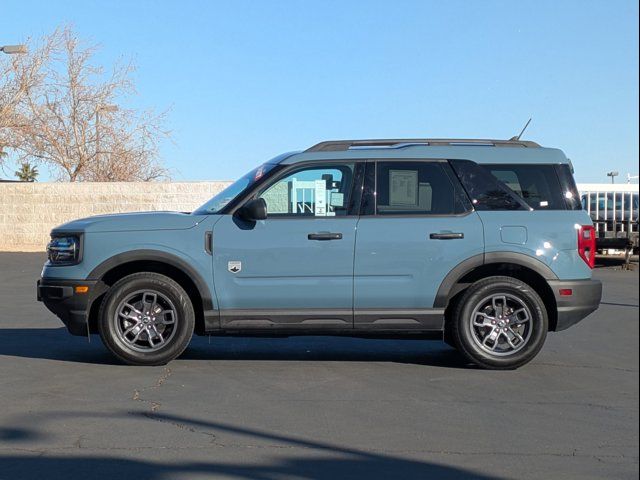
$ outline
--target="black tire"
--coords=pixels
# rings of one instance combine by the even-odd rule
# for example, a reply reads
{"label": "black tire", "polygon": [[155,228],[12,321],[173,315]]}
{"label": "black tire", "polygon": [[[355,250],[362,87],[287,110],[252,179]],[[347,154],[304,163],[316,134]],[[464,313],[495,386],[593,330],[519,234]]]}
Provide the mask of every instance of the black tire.
{"label": "black tire", "polygon": [[[470,361],[486,369],[515,369],[531,361],[538,353],[544,344],[548,328],[548,315],[543,301],[531,286],[515,278],[503,276],[494,276],[475,282],[466,290],[455,306],[450,325],[451,336],[456,348]],[[491,302],[491,298],[506,295],[510,302],[520,302],[528,311],[522,314],[531,317],[526,323],[519,324],[517,328],[518,332],[527,332],[527,336],[521,335],[524,340],[521,345],[511,330],[503,330],[508,333],[500,333],[498,326],[472,327],[474,311]],[[494,343],[488,337],[494,329],[498,330],[498,346],[503,345],[507,351],[494,353],[487,351]],[[505,343],[513,340],[517,342],[518,350]],[[485,339],[490,340],[485,347],[481,345]],[[481,312],[493,312],[489,310],[477,310]],[[508,329],[516,323],[504,326]],[[483,338],[479,338],[483,332],[487,332]],[[477,317],[484,321],[483,317]]]}
{"label": "black tire", "polygon": [[[194,310],[189,296],[179,284],[170,278],[157,273],[147,272],[141,272],[124,277],[113,285],[104,297],[100,307],[98,318],[98,330],[103,343],[114,356],[124,363],[132,365],[147,366],[163,365],[181,355],[188,345],[193,335],[195,320]],[[176,312],[168,317],[173,319],[173,324],[165,326],[158,323],[158,328],[168,329],[160,333],[170,332],[164,344],[159,346],[151,346],[147,340],[147,347],[128,342],[123,331],[125,327],[121,326],[122,318],[117,315],[117,310],[127,298],[141,294],[139,292],[156,293],[156,298],[169,304],[169,309]],[[144,332],[141,335],[142,339],[153,336]],[[158,342],[160,337],[156,338],[154,333],[153,337]],[[137,342],[146,343],[143,339]]]}

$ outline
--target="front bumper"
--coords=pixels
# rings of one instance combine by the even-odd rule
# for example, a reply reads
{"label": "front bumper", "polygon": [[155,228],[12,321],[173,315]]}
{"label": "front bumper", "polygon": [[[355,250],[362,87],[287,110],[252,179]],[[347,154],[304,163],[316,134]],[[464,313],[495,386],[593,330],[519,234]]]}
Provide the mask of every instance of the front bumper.
{"label": "front bumper", "polygon": [[[84,336],[89,334],[89,314],[93,301],[106,290],[105,285],[100,281],[49,279],[38,279],[37,286],[37,301],[42,301],[49,310],[61,319],[71,334],[75,335]],[[79,286],[87,286],[89,290],[85,293],[78,293],[75,288]]]}
{"label": "front bumper", "polygon": [[[558,331],[564,330],[577,323],[599,308],[602,295],[602,283],[598,280],[578,280],[566,281],[559,280],[548,282],[555,296],[557,307],[557,324],[555,330]],[[562,295],[560,291],[566,291],[571,289],[571,295]]]}

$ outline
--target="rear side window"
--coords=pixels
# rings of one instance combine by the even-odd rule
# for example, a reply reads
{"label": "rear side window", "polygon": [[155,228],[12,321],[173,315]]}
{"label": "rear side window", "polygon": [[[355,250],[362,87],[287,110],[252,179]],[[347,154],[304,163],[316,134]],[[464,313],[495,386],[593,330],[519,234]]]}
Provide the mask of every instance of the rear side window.
{"label": "rear side window", "polygon": [[510,164],[483,164],[482,166],[524,200],[533,210],[567,210],[566,198],[554,165]]}
{"label": "rear side window", "polygon": [[376,174],[376,214],[381,215],[448,215],[465,213],[468,209],[464,195],[453,181],[448,164],[441,162],[396,161],[392,162],[378,162]]}
{"label": "rear side window", "polygon": [[[497,178],[487,169],[474,162],[466,160],[452,160],[450,163],[476,210],[480,211],[529,210],[528,204],[511,189]],[[506,178],[508,180],[515,181],[514,177]]]}

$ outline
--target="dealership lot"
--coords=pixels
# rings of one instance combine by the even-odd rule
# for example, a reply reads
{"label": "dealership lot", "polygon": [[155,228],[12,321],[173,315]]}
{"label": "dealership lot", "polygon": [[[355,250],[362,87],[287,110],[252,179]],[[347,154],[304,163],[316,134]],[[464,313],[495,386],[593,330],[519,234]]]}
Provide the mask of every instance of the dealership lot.
{"label": "dealership lot", "polygon": [[440,342],[348,339],[316,337],[283,339],[195,338],[184,356],[166,367],[141,368],[116,365],[96,336],[90,340],[69,336],[59,321],[35,300],[35,285],[44,257],[40,254],[0,253],[0,479],[61,479],[83,474],[97,479],[250,478],[272,479],[405,478],[638,478],[638,271],[620,271],[609,265],[594,274],[604,282],[604,303],[599,311],[569,331],[550,335],[542,352],[531,364],[510,373],[484,371],[465,365],[455,351]]}

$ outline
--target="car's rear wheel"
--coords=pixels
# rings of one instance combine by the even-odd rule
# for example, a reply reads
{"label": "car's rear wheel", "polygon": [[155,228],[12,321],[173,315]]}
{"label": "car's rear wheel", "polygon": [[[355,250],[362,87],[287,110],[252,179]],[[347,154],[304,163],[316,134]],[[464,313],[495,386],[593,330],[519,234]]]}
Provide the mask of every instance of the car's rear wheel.
{"label": "car's rear wheel", "polygon": [[511,277],[495,276],[477,282],[467,289],[456,305],[452,319],[451,335],[456,348],[469,360],[484,368],[497,369],[514,369],[527,363],[535,357],[544,344],[548,328],[548,318],[544,302],[532,287],[517,279]]}
{"label": "car's rear wheel", "polygon": [[189,297],[182,287],[172,279],[158,273],[144,272],[124,277],[112,286],[103,299],[99,314],[98,329],[103,343],[116,357],[125,363],[136,365],[163,365],[177,357],[185,350],[193,334],[195,319],[194,311]]}

